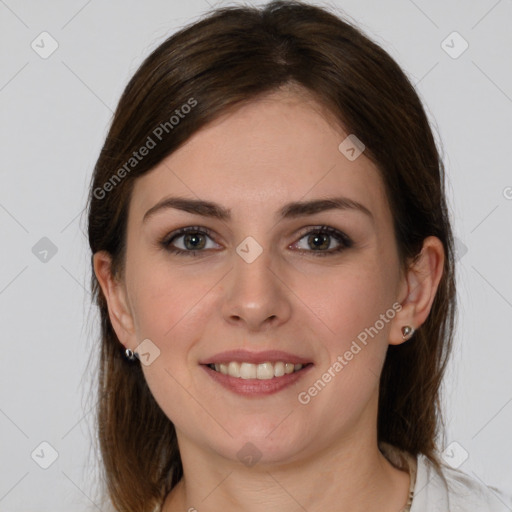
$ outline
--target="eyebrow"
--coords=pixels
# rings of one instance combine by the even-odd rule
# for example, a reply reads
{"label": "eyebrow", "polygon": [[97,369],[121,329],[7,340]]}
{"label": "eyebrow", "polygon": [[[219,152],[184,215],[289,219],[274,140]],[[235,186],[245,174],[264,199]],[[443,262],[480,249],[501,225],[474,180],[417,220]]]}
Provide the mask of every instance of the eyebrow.
{"label": "eyebrow", "polygon": [[[360,212],[366,215],[373,221],[373,216],[370,210],[362,204],[349,198],[341,197],[330,197],[316,200],[292,202],[285,205],[278,211],[277,215],[282,219],[291,219],[314,214],[321,212],[335,209],[340,210],[352,210]],[[175,209],[206,217],[215,218],[223,221],[227,221],[231,220],[231,209],[228,209],[214,202],[201,200],[177,197],[166,197],[153,206],[144,214],[143,223],[158,212],[169,209]]]}

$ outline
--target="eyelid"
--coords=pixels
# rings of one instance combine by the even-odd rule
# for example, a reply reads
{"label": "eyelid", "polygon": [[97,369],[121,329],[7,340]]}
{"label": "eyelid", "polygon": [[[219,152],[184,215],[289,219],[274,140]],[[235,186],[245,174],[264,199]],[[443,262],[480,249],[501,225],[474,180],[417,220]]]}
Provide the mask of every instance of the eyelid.
{"label": "eyelid", "polygon": [[[165,246],[170,246],[172,240],[180,237],[185,235],[189,233],[196,233],[203,234],[207,236],[214,241],[213,231],[203,226],[187,226],[175,230],[170,233],[166,234],[160,241],[161,244]],[[185,251],[188,252],[193,252],[191,251]]]}
{"label": "eyelid", "polygon": [[344,243],[348,246],[353,246],[353,241],[347,234],[340,230],[336,228],[330,226],[324,225],[316,225],[314,226],[308,226],[302,229],[297,236],[299,237],[299,240],[305,236],[305,235],[317,232],[326,233],[336,238],[337,237],[341,238]]}
{"label": "eyelid", "polygon": [[352,239],[342,231],[336,228],[329,226],[324,225],[320,226],[310,226],[303,228],[297,236],[298,237],[297,241],[293,242],[292,246],[298,244],[305,236],[317,233],[322,234],[326,234],[338,242],[338,247],[327,250],[317,250],[297,249],[299,254],[306,255],[310,254],[314,257],[325,257],[338,255],[342,253],[347,249],[353,247],[354,243]]}
{"label": "eyelid", "polygon": [[[297,250],[302,253],[312,253],[315,255],[324,256],[333,255],[353,246],[353,242],[351,238],[342,231],[334,227],[323,225],[317,225],[315,226],[307,226],[301,229],[298,234],[294,235],[295,240],[290,246],[296,244],[307,235],[318,233],[323,233],[336,239],[340,245],[338,248],[332,249],[326,251],[318,250],[320,251],[300,249]],[[217,244],[212,230],[202,226],[187,226],[175,230],[162,238],[159,243],[168,251],[180,255],[194,255],[198,252],[208,253],[211,249],[207,250],[203,249],[195,250],[185,250],[174,247],[171,243],[174,239],[182,237],[189,233],[197,233],[205,235]]]}

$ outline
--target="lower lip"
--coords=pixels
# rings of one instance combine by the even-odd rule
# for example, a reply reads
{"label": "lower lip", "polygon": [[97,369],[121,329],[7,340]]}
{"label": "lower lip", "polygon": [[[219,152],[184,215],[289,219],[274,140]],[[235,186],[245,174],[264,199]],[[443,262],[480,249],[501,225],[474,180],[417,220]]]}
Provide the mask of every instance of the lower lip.
{"label": "lower lip", "polygon": [[271,379],[246,379],[238,378],[223,374],[212,369],[206,365],[201,365],[210,377],[230,391],[241,395],[250,396],[263,396],[276,393],[292,385],[304,376],[312,368],[313,364],[309,364],[300,370],[280,377],[275,377]]}

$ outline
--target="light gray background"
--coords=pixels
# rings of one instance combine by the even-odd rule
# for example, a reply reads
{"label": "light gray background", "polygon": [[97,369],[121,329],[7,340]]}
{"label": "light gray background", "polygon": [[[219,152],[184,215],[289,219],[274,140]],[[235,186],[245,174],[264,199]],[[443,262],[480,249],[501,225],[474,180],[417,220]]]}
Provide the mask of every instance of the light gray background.
{"label": "light gray background", "polygon": [[[94,357],[97,316],[90,308],[88,249],[81,217],[91,173],[117,102],[126,83],[145,56],[175,30],[194,20],[211,7],[205,0],[180,1],[33,1],[0,0],[0,162],[0,223],[1,245],[0,285],[1,343],[0,372],[0,511],[23,512],[103,510],[96,501],[90,430],[94,397],[89,395],[90,375],[85,371],[91,352]],[[460,468],[484,482],[512,491],[512,338],[511,220],[512,216],[512,68],[512,1],[340,0],[330,4],[346,14],[398,61],[417,87],[441,144],[448,175],[448,190],[459,247],[459,325],[455,352],[446,383],[445,399],[448,421],[448,443],[454,459],[463,460],[466,451],[469,455]],[[58,42],[58,49],[45,60],[30,45],[45,30]],[[470,44],[467,50],[455,59],[442,48],[442,43],[455,30]],[[58,252],[43,263],[31,250],[43,236],[55,244]],[[44,440],[58,452],[58,458],[47,470],[40,467],[52,455]],[[446,42],[456,53],[462,41],[450,38]]]}

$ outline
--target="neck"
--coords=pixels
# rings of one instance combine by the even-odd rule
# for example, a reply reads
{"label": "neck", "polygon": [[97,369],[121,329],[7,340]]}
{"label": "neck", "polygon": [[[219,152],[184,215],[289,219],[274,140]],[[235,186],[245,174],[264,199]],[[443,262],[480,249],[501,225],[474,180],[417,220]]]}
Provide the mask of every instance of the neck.
{"label": "neck", "polygon": [[249,512],[261,511],[263,506],[267,512],[295,512],[301,508],[310,512],[337,510],[356,512],[375,510],[383,512],[396,512],[402,509],[408,500],[409,474],[394,467],[379,450],[374,435],[364,436],[359,435],[356,439],[352,439],[318,452],[314,456],[283,464],[257,464],[251,467],[221,457],[213,459],[181,436],[180,449],[184,455],[184,477],[168,496],[162,512],[172,512],[176,510],[220,510],[227,512],[243,510]]}

